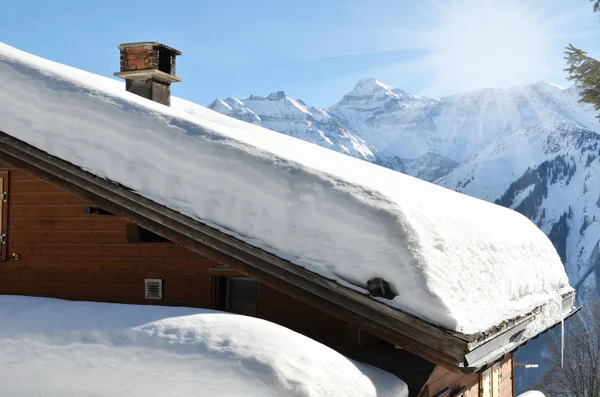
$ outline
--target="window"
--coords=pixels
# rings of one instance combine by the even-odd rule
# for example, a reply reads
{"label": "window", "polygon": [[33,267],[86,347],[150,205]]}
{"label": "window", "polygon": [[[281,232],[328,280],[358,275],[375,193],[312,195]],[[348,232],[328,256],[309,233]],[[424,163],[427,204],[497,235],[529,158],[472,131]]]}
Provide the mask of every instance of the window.
{"label": "window", "polygon": [[8,172],[3,170],[0,174],[0,259],[5,259],[7,255],[8,250],[7,237],[8,213]]}
{"label": "window", "polygon": [[170,241],[155,233],[136,224],[127,224],[127,241],[130,243],[166,243],[170,242]]}
{"label": "window", "polygon": [[257,316],[257,310],[258,284],[256,280],[244,277],[221,277],[216,277],[216,309],[233,313],[251,316]]}

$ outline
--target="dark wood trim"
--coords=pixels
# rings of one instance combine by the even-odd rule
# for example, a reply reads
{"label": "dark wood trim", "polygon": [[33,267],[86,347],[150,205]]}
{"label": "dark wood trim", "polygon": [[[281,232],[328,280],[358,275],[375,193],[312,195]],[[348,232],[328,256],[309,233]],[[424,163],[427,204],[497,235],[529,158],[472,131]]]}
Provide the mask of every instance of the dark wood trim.
{"label": "dark wood trim", "polygon": [[211,276],[216,277],[246,277],[246,275],[234,269],[227,268],[223,267],[211,267],[208,271]]}
{"label": "dark wood trim", "polygon": [[210,309],[217,310],[218,305],[219,301],[219,294],[218,277],[216,276],[212,276],[210,277],[211,283],[211,305]]}
{"label": "dark wood trim", "polygon": [[[8,196],[10,187],[10,176],[8,171],[0,171],[0,178],[2,178],[2,189],[0,189],[0,209],[1,213],[0,232],[0,237],[3,233],[6,235],[4,243],[0,243],[0,260],[6,260],[8,255],[8,210],[9,200]],[[7,194],[6,199],[2,201],[2,196],[3,192]]]}
{"label": "dark wood trim", "polygon": [[515,373],[514,368],[514,352],[511,352],[510,354],[511,366],[511,376],[512,392],[512,396],[515,397],[515,390],[514,377]]}
{"label": "dark wood trim", "polygon": [[169,209],[130,191],[124,187],[93,175],[68,162],[57,158],[5,134],[0,132],[0,152],[8,163],[48,182],[63,190],[96,204],[120,217],[146,228],[172,241],[228,267],[232,268],[269,286],[328,313],[439,365],[455,370],[463,361],[470,337],[441,329],[413,316],[387,306],[355,291],[323,278],[300,267],[250,245],[224,233]]}

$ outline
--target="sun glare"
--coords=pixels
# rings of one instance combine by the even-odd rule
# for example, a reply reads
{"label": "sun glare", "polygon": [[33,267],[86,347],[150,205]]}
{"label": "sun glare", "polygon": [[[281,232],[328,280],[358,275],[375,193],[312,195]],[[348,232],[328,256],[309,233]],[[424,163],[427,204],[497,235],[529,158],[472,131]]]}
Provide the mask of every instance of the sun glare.
{"label": "sun glare", "polygon": [[547,50],[544,46],[548,32],[543,24],[525,7],[515,2],[472,1],[469,7],[461,9],[451,8],[447,9],[441,21],[439,31],[433,33],[438,37],[434,40],[435,57],[440,64],[452,65],[452,75],[471,80],[476,86],[502,85],[509,83],[519,76],[526,75],[544,65],[539,65],[541,51]]}
{"label": "sun glare", "polygon": [[562,76],[562,51],[569,39],[565,32],[577,29],[577,14],[561,15],[551,3],[536,2],[525,0],[458,0],[436,1],[430,0],[431,8],[426,27],[413,34],[417,43],[412,45],[423,50],[423,56],[411,63],[411,67],[417,69],[421,75],[426,74],[430,76],[430,85],[422,94],[433,95],[448,94],[460,91],[531,83],[540,80],[540,76],[547,76],[549,68],[556,68],[555,76]]}

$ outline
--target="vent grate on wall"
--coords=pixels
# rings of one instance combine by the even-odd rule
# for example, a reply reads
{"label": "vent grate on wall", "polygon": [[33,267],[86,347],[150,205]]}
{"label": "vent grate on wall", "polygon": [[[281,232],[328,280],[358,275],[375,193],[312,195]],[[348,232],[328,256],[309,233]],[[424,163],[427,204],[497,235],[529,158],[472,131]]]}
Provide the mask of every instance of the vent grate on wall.
{"label": "vent grate on wall", "polygon": [[162,299],[162,279],[144,279],[145,287],[145,299],[151,299],[158,300]]}

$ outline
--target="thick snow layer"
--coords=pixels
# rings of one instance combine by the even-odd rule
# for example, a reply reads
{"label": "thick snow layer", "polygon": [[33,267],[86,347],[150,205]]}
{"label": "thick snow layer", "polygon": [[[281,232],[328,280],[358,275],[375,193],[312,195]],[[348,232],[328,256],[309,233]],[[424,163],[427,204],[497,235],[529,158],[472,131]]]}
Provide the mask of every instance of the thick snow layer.
{"label": "thick snow layer", "polygon": [[237,397],[242,396],[300,396],[304,397],[341,396],[408,396],[406,384],[393,375],[372,366],[352,361],[326,346],[286,328],[264,320],[210,310],[65,301],[50,299],[9,296],[0,297],[0,395],[14,397],[145,396],[149,395]]}
{"label": "thick snow layer", "polygon": [[518,397],[545,397],[545,396],[542,392],[536,391],[528,391],[519,395]]}
{"label": "thick snow layer", "polygon": [[399,296],[383,302],[446,328],[468,334],[484,331],[506,320],[528,313],[539,305],[551,302],[548,317],[534,323],[531,335],[560,320],[560,295],[571,290],[559,256],[549,240],[534,224],[516,212],[285,136],[196,106],[187,109],[166,107],[125,92],[124,84],[35,57],[0,44],[0,129],[18,138],[96,174],[122,184],[148,198],[276,254],[325,277],[362,288],[375,276],[387,280]]}

